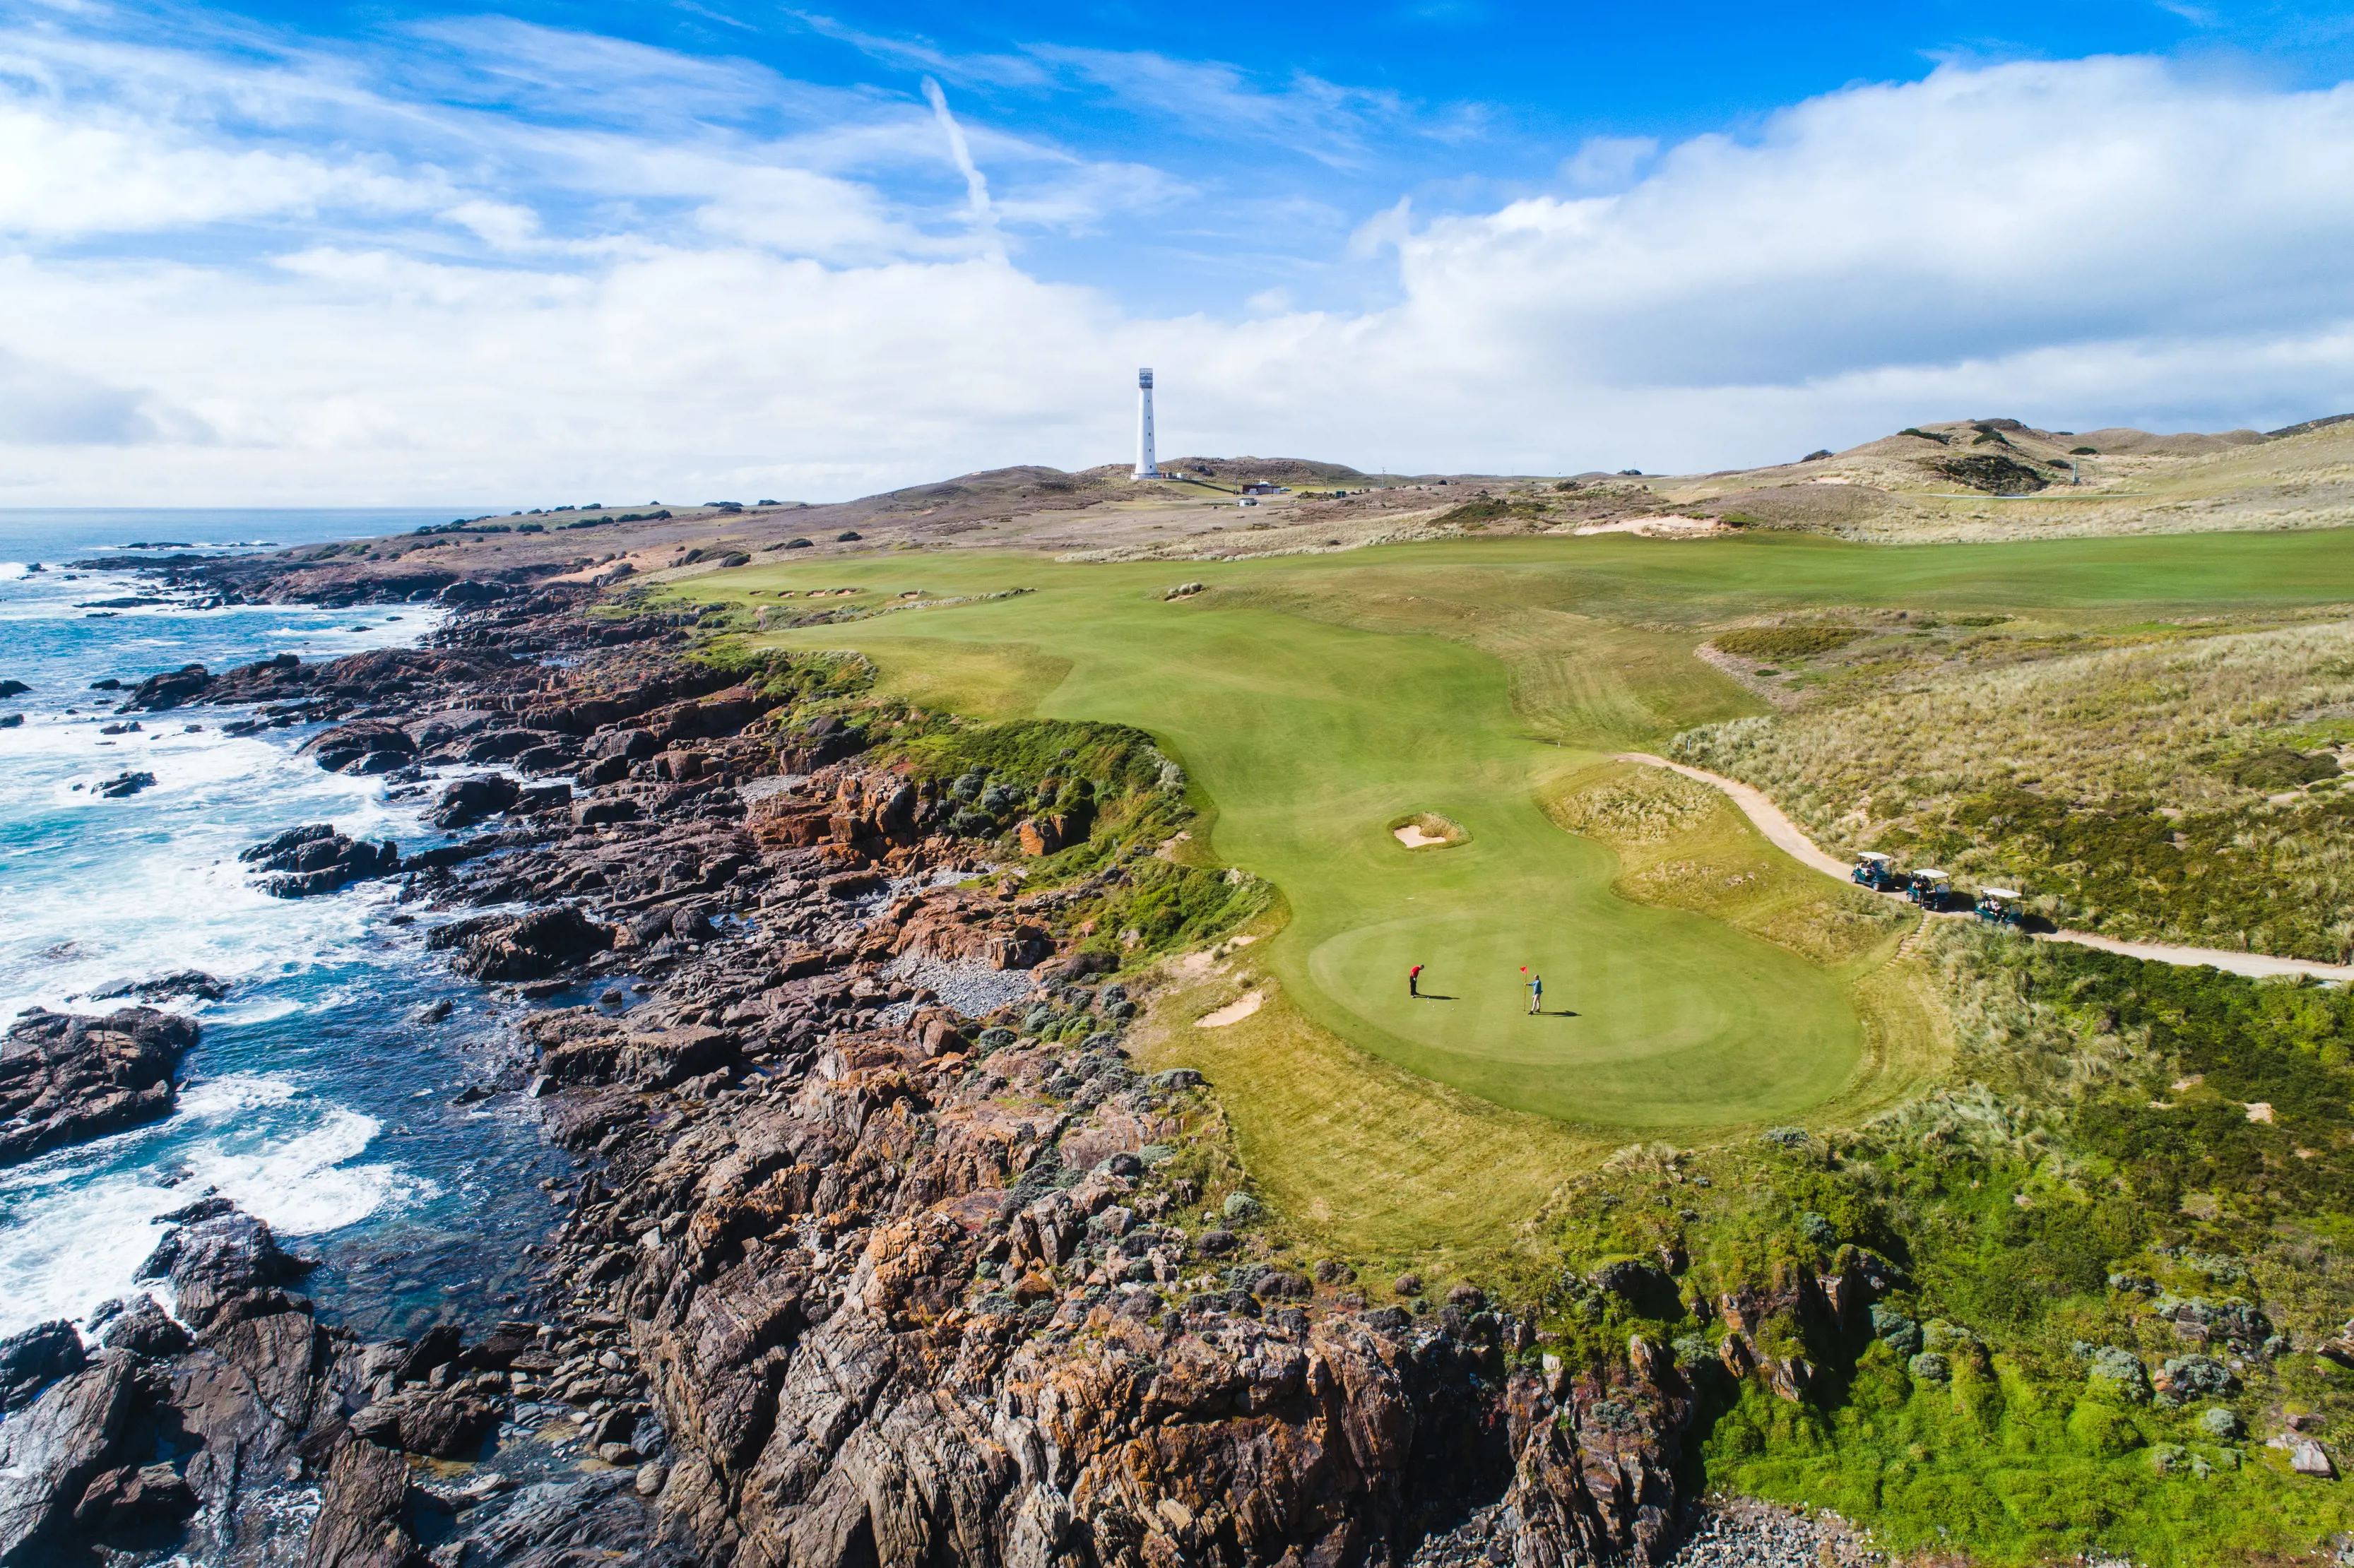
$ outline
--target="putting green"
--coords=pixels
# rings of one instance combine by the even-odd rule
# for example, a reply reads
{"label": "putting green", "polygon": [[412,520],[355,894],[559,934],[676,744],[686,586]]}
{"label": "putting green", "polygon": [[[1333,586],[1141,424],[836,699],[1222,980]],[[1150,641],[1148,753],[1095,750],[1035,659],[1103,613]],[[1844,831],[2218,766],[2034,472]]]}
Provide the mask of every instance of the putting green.
{"label": "putting green", "polygon": [[[1261,960],[1307,1017],[1400,1065],[1507,1107],[1585,1123],[1665,1129],[1790,1118],[1834,1095],[1857,1065],[1861,1038],[1845,981],[1782,948],[1700,916],[1628,904],[1610,892],[1614,856],[1553,826],[1535,804],[1551,780],[1596,758],[1567,742],[1617,746],[1754,708],[1752,699],[1689,656],[1709,622],[1769,607],[1864,603],[2009,609],[2030,604],[2315,603],[2354,597],[2354,548],[2338,534],[2193,536],[1901,549],[1770,538],[1680,546],[1617,539],[1459,542],[1231,563],[1060,565],[1033,556],[917,552],[740,569],[680,586],[705,602],[824,585],[963,597],[1023,587],[1035,591],[770,636],[769,645],[864,650],[908,696],[1007,714],[1123,722],[1150,730],[1182,759],[1214,812],[1215,853],[1279,885],[1294,916]],[[1407,852],[1387,824],[1423,810],[1461,822],[1470,842],[1444,851]],[[1527,1015],[1522,966],[1544,977],[1545,1015]],[[1176,602],[1160,597],[1180,577],[1205,581],[1211,591]],[[1435,997],[1409,1000],[1405,977],[1417,962]]]}

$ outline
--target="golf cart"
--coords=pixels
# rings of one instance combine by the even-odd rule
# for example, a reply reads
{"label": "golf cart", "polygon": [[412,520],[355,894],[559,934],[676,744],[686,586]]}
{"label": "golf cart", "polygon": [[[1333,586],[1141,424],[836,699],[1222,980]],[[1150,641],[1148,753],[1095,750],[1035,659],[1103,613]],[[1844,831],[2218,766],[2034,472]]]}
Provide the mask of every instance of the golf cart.
{"label": "golf cart", "polygon": [[1877,892],[1903,891],[1904,885],[1903,877],[1890,855],[1877,852],[1865,851],[1859,853],[1850,875],[1853,883]]}
{"label": "golf cart", "polygon": [[1923,869],[1911,874],[1908,895],[1912,902],[1926,910],[1934,912],[1943,908],[1950,891],[1950,876],[1940,869]]}
{"label": "golf cart", "polygon": [[2024,925],[2024,911],[2019,906],[2023,895],[2017,890],[1997,887],[1982,888],[1975,911],[1981,921],[1994,924],[2018,926]]}

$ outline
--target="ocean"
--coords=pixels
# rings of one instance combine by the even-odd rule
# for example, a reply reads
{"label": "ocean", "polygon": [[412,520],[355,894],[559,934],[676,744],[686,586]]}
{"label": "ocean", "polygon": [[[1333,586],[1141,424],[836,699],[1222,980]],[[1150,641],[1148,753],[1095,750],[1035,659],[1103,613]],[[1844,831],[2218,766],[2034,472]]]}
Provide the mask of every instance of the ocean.
{"label": "ocean", "polygon": [[[32,688],[0,704],[25,722],[0,731],[0,1022],[33,1007],[98,1013],[131,1003],[93,995],[179,970],[200,969],[229,986],[222,1000],[159,1001],[196,1020],[204,1035],[184,1062],[178,1108],[169,1118],[0,1170],[0,1336],[52,1318],[78,1319],[126,1290],[164,1228],[156,1217],[216,1190],[269,1223],[291,1249],[323,1261],[303,1285],[323,1317],[371,1335],[404,1333],[442,1318],[517,1316],[530,1298],[525,1245],[548,1234],[559,1213],[540,1184],[574,1175],[513,1094],[461,1107],[457,1091],[514,1069],[512,1004],[451,977],[422,948],[433,914],[398,909],[391,882],[294,901],[263,896],[236,854],[300,822],[331,821],[349,835],[396,838],[406,851],[440,841],[424,821],[429,793],[325,772],[294,753],[313,726],[230,737],[221,729],[239,710],[199,707],[139,716],[139,732],[102,736],[122,694],[90,689],[199,662],[216,670],[287,651],[312,661],[424,640],[440,613],[417,605],[334,611],[292,607],[98,606],[153,590],[133,575],[67,570],[63,562],[141,543],[178,548],[320,543],[447,521],[451,512],[364,512],[0,511],[0,675]],[[102,799],[90,786],[128,769],[154,773],[155,786],[124,799]]]}

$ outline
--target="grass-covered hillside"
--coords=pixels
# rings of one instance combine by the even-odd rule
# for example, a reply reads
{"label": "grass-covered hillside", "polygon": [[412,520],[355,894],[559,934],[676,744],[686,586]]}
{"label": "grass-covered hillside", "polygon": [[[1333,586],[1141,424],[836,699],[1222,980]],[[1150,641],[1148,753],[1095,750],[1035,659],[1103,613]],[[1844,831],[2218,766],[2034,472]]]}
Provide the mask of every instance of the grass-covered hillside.
{"label": "grass-covered hillside", "polygon": [[1826,846],[1884,851],[1987,883],[2025,886],[2057,922],[2111,934],[2344,962],[2354,956],[2354,793],[2341,793],[2339,748],[2354,736],[2354,623],[2326,621],[2231,635],[2221,626],[2136,629],[2096,652],[2068,653],[2071,641],[2034,632],[1965,631],[1958,644],[1916,627],[1860,629],[1804,626],[1726,633],[1718,647],[1792,664],[1838,647],[1850,655],[1841,666],[1820,669],[1796,712],[1704,726],[1676,737],[1676,757],[1760,785]]}

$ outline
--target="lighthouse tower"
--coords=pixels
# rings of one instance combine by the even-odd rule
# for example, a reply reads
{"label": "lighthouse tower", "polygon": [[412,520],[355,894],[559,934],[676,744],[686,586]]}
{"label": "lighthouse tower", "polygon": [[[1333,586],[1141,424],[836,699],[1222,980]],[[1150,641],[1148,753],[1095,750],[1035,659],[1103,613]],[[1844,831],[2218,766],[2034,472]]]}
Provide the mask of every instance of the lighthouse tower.
{"label": "lighthouse tower", "polygon": [[1150,367],[1140,367],[1139,374],[1138,456],[1132,480],[1140,481],[1162,477],[1156,464],[1153,405],[1153,372]]}

